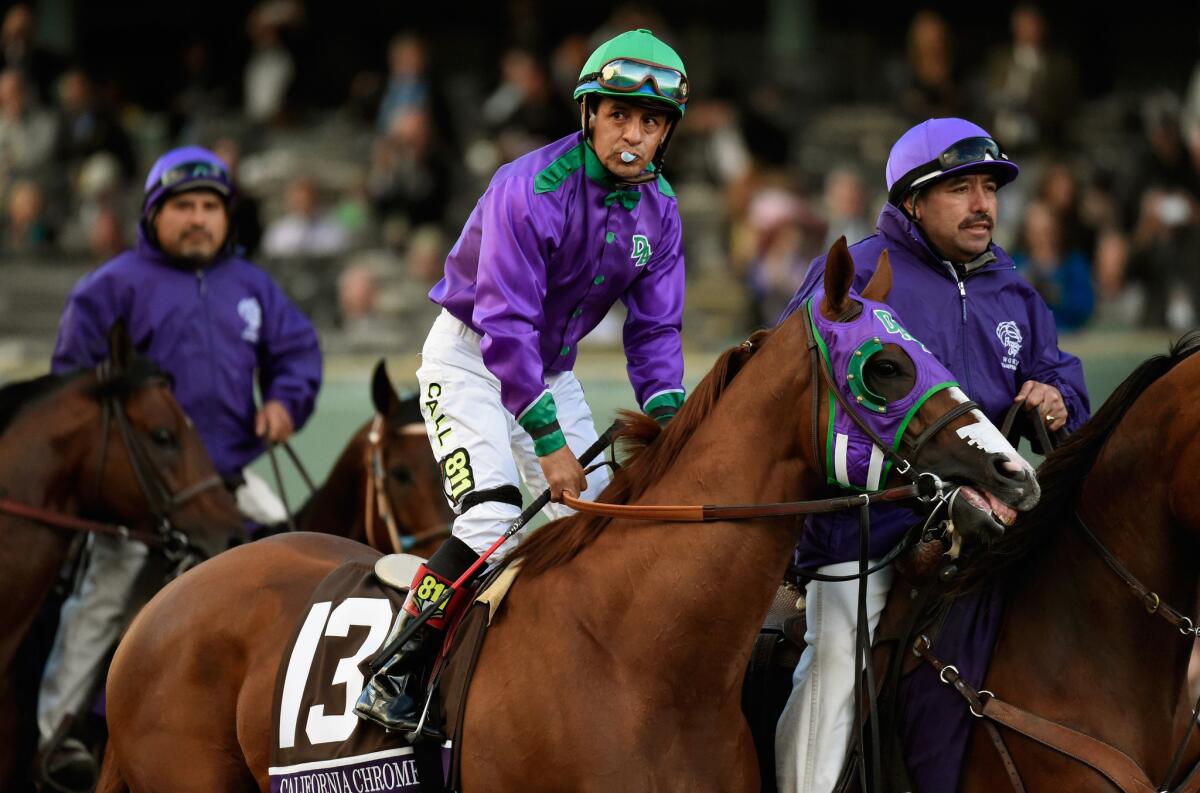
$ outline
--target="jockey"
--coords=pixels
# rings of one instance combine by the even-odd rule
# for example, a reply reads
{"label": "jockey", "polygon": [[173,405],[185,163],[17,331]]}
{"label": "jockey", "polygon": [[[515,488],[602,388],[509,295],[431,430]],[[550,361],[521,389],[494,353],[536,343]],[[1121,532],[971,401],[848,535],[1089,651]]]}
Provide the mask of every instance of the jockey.
{"label": "jockey", "polygon": [[[1081,361],[1059,349],[1054,319],[1040,295],[1017,274],[1010,255],[991,241],[997,217],[997,190],[1017,177],[1019,170],[985,130],[961,118],[931,119],[908,130],[893,146],[886,167],[888,199],[877,220],[876,233],[849,248],[855,262],[855,288],[861,290],[872,275],[881,252],[887,249],[895,277],[888,301],[908,328],[953,372],[966,393],[998,427],[1012,403],[1019,402],[1051,431],[1077,429],[1090,415]],[[777,728],[776,747],[778,789],[784,793],[827,793],[834,788],[851,735],[853,723],[854,652],[858,583],[809,582],[806,590],[807,646],[794,674],[793,689]],[[811,517],[797,553],[799,567],[835,576],[857,573],[859,529],[856,511]],[[877,560],[899,541],[918,517],[904,507],[872,508],[870,556]],[[885,604],[892,579],[890,569],[868,577],[868,612],[872,634]],[[787,317],[823,283],[824,256],[817,259],[783,317]],[[965,748],[967,711],[955,702],[947,710],[947,721],[956,721]],[[938,732],[954,733],[952,724],[936,724]]]}
{"label": "jockey", "polygon": [[[416,575],[405,611],[418,614],[430,584],[453,582],[514,523],[521,510],[520,480],[534,494],[549,488],[555,503],[566,493],[593,499],[609,482],[603,469],[586,478],[576,458],[598,438],[590,411],[573,370],[579,343],[620,300],[625,306],[624,343],[630,381],[642,410],[663,423],[673,416],[684,400],[680,334],[684,296],[684,262],[677,199],[661,171],[668,143],[687,106],[688,83],[683,63],[675,51],[647,30],[633,30],[602,44],[585,63],[573,96],[579,103],[582,130],[500,167],[477,204],[446,262],[444,277],[429,294],[443,308],[425,342],[418,377],[429,440],[442,468],[447,499],[457,515],[452,536]],[[413,729],[416,704],[409,671],[419,667],[420,650],[445,620],[439,615],[402,648],[394,672],[375,675],[355,708],[360,716],[393,729]],[[553,504],[545,511],[554,519],[571,511]],[[507,554],[517,542],[513,537],[498,552]]]}
{"label": "jockey", "polygon": [[[193,422],[218,472],[235,491],[242,511],[261,524],[284,520],[284,510],[266,484],[243,469],[271,442],[283,441],[311,415],[321,381],[321,355],[314,327],[266,273],[239,255],[228,229],[229,207],[235,196],[227,167],[214,153],[194,145],[167,152],[153,166],[146,181],[138,244],[83,277],[72,290],[61,319],[51,370],[58,374],[93,367],[107,357],[107,332],[117,319],[123,318],[136,348],[173,377],[175,397]],[[147,554],[145,546],[102,535],[91,535],[90,563],[77,590],[64,603],[60,625],[40,688],[38,724],[44,746],[66,715],[77,714],[94,691],[103,660],[125,624],[129,597]],[[256,411],[254,394],[256,369],[264,405]],[[81,760],[50,757],[49,770]],[[83,749],[69,738],[58,754]]]}

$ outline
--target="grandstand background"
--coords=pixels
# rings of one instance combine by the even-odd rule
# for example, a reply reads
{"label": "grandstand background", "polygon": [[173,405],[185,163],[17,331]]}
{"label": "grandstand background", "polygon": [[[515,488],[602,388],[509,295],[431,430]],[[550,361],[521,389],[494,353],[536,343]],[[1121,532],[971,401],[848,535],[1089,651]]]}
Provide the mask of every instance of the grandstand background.
{"label": "grandstand background", "polygon": [[[593,44],[619,30],[649,26],[675,46],[689,67],[695,98],[670,150],[667,174],[678,193],[687,246],[689,287],[685,334],[689,385],[706,372],[716,352],[776,317],[814,255],[843,233],[853,241],[870,233],[883,196],[883,165],[891,142],[913,122],[935,115],[964,115],[991,130],[1022,167],[1022,179],[1002,191],[997,240],[1015,254],[1056,311],[1065,348],[1083,357],[1095,405],[1139,361],[1197,322],[1200,285],[1200,4],[1158,2],[1118,5],[1071,3],[838,3],[821,0],[589,4],[535,0],[448,4],[310,0],[188,4],[39,0],[0,9],[0,383],[45,372],[63,299],[76,279],[135,240],[141,182],[150,163],[170,146],[200,142],[232,159],[245,200],[235,220],[241,240],[319,326],[328,376],[314,417],[295,443],[315,474],[323,475],[348,436],[369,415],[368,376],[375,359],[386,355],[398,387],[412,387],[417,351],[435,311],[425,297],[461,224],[497,165],[574,130],[578,114],[569,97],[580,66]],[[578,369],[601,425],[632,401],[619,351],[619,315],[585,343]],[[299,481],[289,474],[289,495],[297,499]]]}

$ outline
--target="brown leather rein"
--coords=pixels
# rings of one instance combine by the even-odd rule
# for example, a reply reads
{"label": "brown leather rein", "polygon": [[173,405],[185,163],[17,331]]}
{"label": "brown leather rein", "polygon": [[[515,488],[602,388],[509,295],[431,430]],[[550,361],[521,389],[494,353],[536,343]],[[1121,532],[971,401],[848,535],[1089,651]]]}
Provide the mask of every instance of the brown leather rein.
{"label": "brown leather rein", "polygon": [[386,488],[387,471],[383,451],[383,440],[387,430],[385,416],[376,413],[367,436],[368,441],[365,454],[366,478],[364,516],[364,529],[366,542],[372,547],[382,550],[378,538],[376,515],[382,520],[394,553],[404,553],[421,543],[442,537],[449,537],[452,531],[447,523],[412,534],[402,534]]}
{"label": "brown leather rein", "polygon": [[[682,522],[710,522],[792,516],[841,511],[880,502],[893,502],[916,498],[928,501],[946,501],[945,484],[933,473],[916,473],[908,459],[900,455],[863,421],[834,383],[828,368],[823,364],[807,302],[799,309],[806,317],[805,326],[812,369],[814,458],[820,465],[819,414],[821,394],[826,390],[834,396],[844,411],[858,427],[892,462],[895,471],[910,481],[908,485],[853,495],[816,500],[735,505],[623,505],[588,501],[564,494],[563,503],[579,512],[621,519]],[[976,403],[968,401],[957,405],[935,421],[912,443],[907,442],[914,460],[925,443],[957,418],[979,408]],[[754,349],[748,339],[742,346]]]}

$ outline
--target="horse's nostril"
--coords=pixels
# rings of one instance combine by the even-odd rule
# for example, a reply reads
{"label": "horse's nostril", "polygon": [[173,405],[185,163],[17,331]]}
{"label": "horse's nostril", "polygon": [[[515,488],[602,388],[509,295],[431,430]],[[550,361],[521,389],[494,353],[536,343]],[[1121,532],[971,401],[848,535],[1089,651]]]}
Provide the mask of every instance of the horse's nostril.
{"label": "horse's nostril", "polygon": [[994,468],[1001,479],[1017,482],[1023,482],[1027,481],[1029,474],[1028,470],[1023,466],[1014,463],[1005,455],[996,455],[993,459],[992,463]]}

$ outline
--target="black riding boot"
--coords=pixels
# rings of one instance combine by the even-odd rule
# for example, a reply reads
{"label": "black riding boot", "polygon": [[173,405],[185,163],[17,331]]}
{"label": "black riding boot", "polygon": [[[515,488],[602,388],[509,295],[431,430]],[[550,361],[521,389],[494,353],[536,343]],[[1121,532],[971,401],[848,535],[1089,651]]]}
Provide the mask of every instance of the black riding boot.
{"label": "black riding boot", "polygon": [[[440,614],[435,615],[422,625],[369,681],[355,705],[355,712],[359,717],[395,731],[415,732],[420,722],[425,699],[423,679],[428,662],[440,648],[443,632],[454,616],[454,609],[463,599],[456,593]],[[478,555],[459,539],[452,537],[418,571],[410,587],[410,593],[405,605],[403,618],[399,620],[388,642],[402,631],[411,619],[439,601],[447,588],[478,559]],[[420,734],[440,739],[440,725],[434,725],[427,719]]]}

